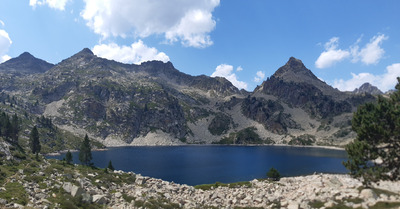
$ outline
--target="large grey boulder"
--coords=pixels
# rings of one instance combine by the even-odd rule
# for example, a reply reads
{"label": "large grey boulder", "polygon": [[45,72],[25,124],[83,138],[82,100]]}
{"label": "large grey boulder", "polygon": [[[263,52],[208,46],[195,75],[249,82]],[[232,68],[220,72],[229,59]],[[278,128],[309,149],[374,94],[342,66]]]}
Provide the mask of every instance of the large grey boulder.
{"label": "large grey boulder", "polygon": [[93,202],[99,204],[107,204],[109,200],[108,199],[105,195],[93,195]]}
{"label": "large grey boulder", "polygon": [[82,188],[75,185],[73,185],[71,189],[71,195],[74,197],[82,195],[84,192],[84,190]]}
{"label": "large grey boulder", "polygon": [[72,183],[68,182],[65,182],[62,187],[63,187],[63,188],[67,193],[71,193],[72,187]]}

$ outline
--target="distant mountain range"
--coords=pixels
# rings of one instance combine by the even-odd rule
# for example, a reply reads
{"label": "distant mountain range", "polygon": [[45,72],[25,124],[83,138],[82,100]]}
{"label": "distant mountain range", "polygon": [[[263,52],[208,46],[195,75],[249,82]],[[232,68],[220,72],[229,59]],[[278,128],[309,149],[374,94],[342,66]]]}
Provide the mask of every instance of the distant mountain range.
{"label": "distant mountain range", "polygon": [[[193,76],[177,71],[171,62],[149,61],[140,65],[120,63],[95,56],[89,49],[84,49],[78,53],[54,65],[34,57],[27,52],[0,65],[0,99],[3,103],[0,107],[8,112],[48,118],[59,129],[81,136],[85,134],[108,146],[135,145],[204,144],[216,143],[247,144],[257,143],[270,144],[317,145],[344,145],[356,136],[351,130],[351,118],[358,105],[376,100],[374,94],[382,94],[379,90],[369,84],[365,84],[353,92],[341,92],[320,80],[296,58],[292,58],[252,92],[240,91],[223,77]],[[52,143],[50,137],[45,143]],[[14,99],[14,103],[9,102],[10,98]]]}

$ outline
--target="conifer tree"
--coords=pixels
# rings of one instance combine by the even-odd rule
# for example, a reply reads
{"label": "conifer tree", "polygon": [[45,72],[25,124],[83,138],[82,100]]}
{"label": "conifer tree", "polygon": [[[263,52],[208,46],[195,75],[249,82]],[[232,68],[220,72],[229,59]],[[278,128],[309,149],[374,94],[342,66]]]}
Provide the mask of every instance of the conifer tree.
{"label": "conifer tree", "polygon": [[10,136],[11,134],[11,139],[14,144],[18,144],[18,137],[20,128],[19,126],[19,122],[18,118],[16,114],[14,114],[11,120],[11,131],[9,132],[11,132]]}
{"label": "conifer tree", "polygon": [[396,86],[396,91],[387,98],[380,96],[376,103],[368,103],[359,107],[353,116],[352,125],[353,130],[357,133],[357,137],[355,141],[345,147],[350,159],[343,164],[350,170],[351,175],[355,177],[362,177],[364,185],[369,186],[371,182],[376,182],[380,180],[400,180],[400,93],[400,78],[398,78],[398,83]]}
{"label": "conifer tree", "polygon": [[71,164],[73,162],[73,158],[72,153],[68,150],[67,154],[66,152],[65,160],[67,164]]}
{"label": "conifer tree", "polygon": [[79,159],[81,163],[88,166],[91,165],[92,156],[91,151],[91,147],[89,139],[86,133],[84,140],[80,146]]}
{"label": "conifer tree", "polygon": [[40,152],[41,148],[40,142],[39,139],[39,133],[36,126],[34,126],[30,134],[29,140],[30,142],[30,147],[33,154],[38,154]]}
{"label": "conifer tree", "polygon": [[112,164],[111,160],[110,160],[107,167],[109,170],[114,171],[114,168]]}

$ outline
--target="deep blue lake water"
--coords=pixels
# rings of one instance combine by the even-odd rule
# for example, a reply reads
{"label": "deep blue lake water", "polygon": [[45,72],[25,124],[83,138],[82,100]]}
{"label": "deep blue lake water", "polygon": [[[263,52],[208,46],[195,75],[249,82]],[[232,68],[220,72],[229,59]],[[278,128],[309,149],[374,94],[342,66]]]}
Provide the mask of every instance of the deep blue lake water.
{"label": "deep blue lake water", "polygon": [[[183,184],[193,185],[220,182],[227,183],[241,181],[248,181],[257,178],[262,178],[266,177],[266,172],[272,167],[276,168],[283,176],[294,176],[312,174],[315,172],[320,173],[348,173],[342,162],[348,159],[346,152],[342,150],[334,150],[318,148],[300,147],[272,146],[184,146],[162,147],[155,147],[128,147],[110,148],[105,151],[92,151],[94,165],[101,168],[105,168],[111,159],[114,169],[126,171],[132,171],[143,175]],[[79,163],[78,153],[72,153],[74,163]],[[50,158],[63,159],[65,154],[58,156],[47,156]]]}

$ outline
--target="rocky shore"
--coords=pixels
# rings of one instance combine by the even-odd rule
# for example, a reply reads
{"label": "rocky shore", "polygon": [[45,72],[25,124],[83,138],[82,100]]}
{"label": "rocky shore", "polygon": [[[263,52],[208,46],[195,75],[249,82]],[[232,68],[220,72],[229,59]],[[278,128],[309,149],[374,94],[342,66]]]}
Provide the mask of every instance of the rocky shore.
{"label": "rocky shore", "polygon": [[[317,174],[307,176],[283,178],[279,181],[255,180],[240,186],[210,186],[208,190],[197,189],[191,186],[178,184],[144,176],[130,172],[115,171],[105,175],[103,169],[86,169],[75,165],[69,165],[62,168],[60,166],[56,167],[47,161],[39,166],[41,171],[28,176],[25,170],[21,169],[8,180],[22,185],[28,197],[25,207],[14,202],[0,199],[0,204],[8,208],[22,208],[26,207],[39,208],[46,208],[61,207],[60,203],[56,203],[58,198],[64,199],[80,197],[80,201],[108,208],[241,208],[245,207],[266,208],[286,208],[290,209],[303,208],[335,208],[343,205],[349,208],[368,208],[382,204],[386,204],[396,207],[400,207],[400,182],[383,182],[371,188],[363,188],[361,182],[347,175]],[[32,181],[32,179],[42,179],[42,182],[38,181]],[[1,186],[0,191],[6,190]],[[62,172],[56,168],[63,169]]]}

